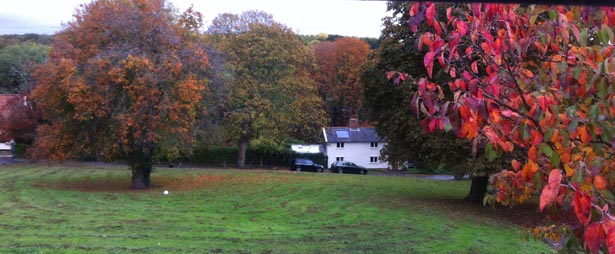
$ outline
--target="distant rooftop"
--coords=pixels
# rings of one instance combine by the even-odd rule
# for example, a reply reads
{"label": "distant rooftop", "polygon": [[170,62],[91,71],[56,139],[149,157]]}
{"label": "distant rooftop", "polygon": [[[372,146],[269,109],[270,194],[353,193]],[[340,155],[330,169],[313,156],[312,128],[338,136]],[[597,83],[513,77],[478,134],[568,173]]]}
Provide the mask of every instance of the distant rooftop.
{"label": "distant rooftop", "polygon": [[372,142],[377,142],[382,141],[378,135],[373,127],[361,127],[357,128],[343,127],[323,127],[323,134],[327,143],[331,143],[344,142],[350,143],[357,142],[355,143]]}

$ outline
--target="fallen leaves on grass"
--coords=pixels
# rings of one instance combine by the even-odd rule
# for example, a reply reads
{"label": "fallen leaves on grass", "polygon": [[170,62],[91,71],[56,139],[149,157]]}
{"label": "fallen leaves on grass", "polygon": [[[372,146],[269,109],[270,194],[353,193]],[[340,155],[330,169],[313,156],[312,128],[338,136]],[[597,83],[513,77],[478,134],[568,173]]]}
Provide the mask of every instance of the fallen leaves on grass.
{"label": "fallen leaves on grass", "polygon": [[247,185],[254,184],[261,184],[274,182],[287,183],[291,183],[306,180],[291,176],[280,176],[264,174],[260,175],[209,174],[199,174],[195,175],[191,174],[182,176],[174,176],[158,175],[152,176],[152,183],[150,188],[142,190],[134,190],[130,189],[131,184],[129,178],[125,177],[101,178],[103,177],[66,180],[52,183],[47,183],[37,182],[30,185],[37,188],[50,188],[64,190],[74,190],[84,192],[106,192],[119,193],[124,192],[137,193],[160,192],[161,190],[180,191],[187,191],[197,189],[207,188],[220,185],[228,185],[243,184]]}

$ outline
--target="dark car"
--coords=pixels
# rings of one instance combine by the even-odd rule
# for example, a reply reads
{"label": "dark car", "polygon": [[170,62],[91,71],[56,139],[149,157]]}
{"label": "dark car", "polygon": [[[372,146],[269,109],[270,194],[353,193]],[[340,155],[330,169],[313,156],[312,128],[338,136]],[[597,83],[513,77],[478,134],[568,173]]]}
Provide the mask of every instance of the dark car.
{"label": "dark car", "polygon": [[364,167],[355,164],[355,163],[348,161],[337,161],[332,164],[330,169],[332,173],[349,173],[362,174],[364,175],[368,173],[368,170]]}
{"label": "dark car", "polygon": [[321,165],[314,163],[312,160],[308,159],[300,158],[296,158],[291,168],[291,170],[299,172],[304,171],[323,172],[324,167]]}

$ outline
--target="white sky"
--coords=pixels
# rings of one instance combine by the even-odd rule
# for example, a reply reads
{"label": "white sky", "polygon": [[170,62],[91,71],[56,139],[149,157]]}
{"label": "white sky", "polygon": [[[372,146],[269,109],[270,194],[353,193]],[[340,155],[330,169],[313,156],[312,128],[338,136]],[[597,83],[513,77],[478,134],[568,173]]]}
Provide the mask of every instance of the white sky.
{"label": "white sky", "polygon": [[[305,0],[301,1],[289,0],[168,0],[182,12],[194,3],[194,9],[204,14],[206,28],[218,14],[226,12],[237,14],[247,10],[261,10],[273,15],[275,20],[286,25],[299,34],[314,35],[319,33],[336,34],[347,36],[368,37],[379,38],[382,21],[381,20],[386,14],[386,2],[382,1],[321,0]],[[88,3],[92,0],[0,0],[0,34],[44,33],[49,34],[54,33],[62,28],[61,24],[71,20],[75,10],[81,3]]]}

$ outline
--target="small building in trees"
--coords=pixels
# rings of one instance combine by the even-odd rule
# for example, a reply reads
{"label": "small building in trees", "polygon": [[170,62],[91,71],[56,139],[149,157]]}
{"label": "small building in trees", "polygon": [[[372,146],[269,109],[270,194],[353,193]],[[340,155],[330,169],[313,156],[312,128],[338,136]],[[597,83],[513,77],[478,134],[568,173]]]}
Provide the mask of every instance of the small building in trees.
{"label": "small building in trees", "polygon": [[311,154],[325,153],[324,152],[324,148],[322,145],[316,144],[291,144],[291,150],[298,153]]}
{"label": "small building in trees", "polygon": [[328,156],[328,164],[329,166],[336,161],[350,161],[369,169],[381,169],[388,168],[388,163],[381,160],[381,150],[386,143],[377,135],[375,128],[371,127],[363,127],[359,126],[358,117],[354,116],[350,118],[348,126],[344,127],[323,127],[324,145],[325,154]]}

